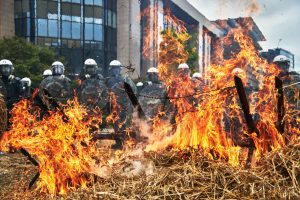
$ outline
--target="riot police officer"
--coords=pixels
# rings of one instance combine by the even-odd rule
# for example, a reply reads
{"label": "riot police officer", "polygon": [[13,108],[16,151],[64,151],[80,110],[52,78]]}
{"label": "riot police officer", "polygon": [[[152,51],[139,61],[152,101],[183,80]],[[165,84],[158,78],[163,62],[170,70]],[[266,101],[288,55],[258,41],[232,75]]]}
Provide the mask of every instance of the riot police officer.
{"label": "riot police officer", "polygon": [[157,68],[152,67],[148,69],[147,73],[147,77],[148,81],[143,85],[145,85],[141,92],[140,91],[139,100],[140,104],[142,108],[145,113],[147,118],[152,118],[159,114],[160,112],[164,112],[170,105],[169,101],[168,101],[166,89],[162,83],[160,82],[158,72],[159,72]]}
{"label": "riot police officer", "polygon": [[180,77],[185,79],[186,78],[190,78],[190,74],[191,72],[189,67],[188,64],[184,63],[181,63],[178,67],[178,72]]}
{"label": "riot police officer", "polygon": [[49,69],[48,69],[44,71],[43,74],[43,79],[45,79],[50,76],[52,76],[52,71]]}
{"label": "riot police officer", "polygon": [[[288,87],[285,88],[284,93],[287,100],[290,105],[288,106],[293,109],[297,109],[299,103],[299,99],[298,99],[300,95],[300,84],[297,82],[300,82],[300,76],[298,73],[291,71],[290,73],[290,62],[288,58],[286,56],[282,55],[277,55],[273,60],[273,62],[281,71],[278,76],[283,82],[283,85]],[[288,86],[290,85],[292,85],[292,86]]]}
{"label": "riot police officer", "polygon": [[52,73],[52,76],[50,76],[43,80],[40,85],[40,94],[47,92],[47,95],[44,96],[47,98],[52,98],[56,101],[64,104],[72,97],[72,93],[70,83],[70,79],[66,77],[65,77],[64,73],[65,69],[64,65],[60,62],[59,61],[55,61],[52,65],[51,69]]}
{"label": "riot police officer", "polygon": [[290,65],[290,61],[289,60],[286,56],[282,55],[280,55],[276,56],[273,60],[273,63],[277,65],[277,66],[281,71],[285,73],[289,72]]}
{"label": "riot police officer", "polygon": [[83,104],[92,109],[93,108],[98,107],[102,109],[106,108],[107,102],[108,90],[103,80],[104,80],[103,76],[100,74],[98,74],[98,66],[95,60],[93,59],[87,59],[84,64],[84,74],[80,79],[80,83],[78,91],[79,101]]}
{"label": "riot police officer", "polygon": [[31,79],[27,77],[25,77],[21,79],[22,91],[22,96],[26,98],[29,98],[31,95]]}
{"label": "riot police officer", "polygon": [[17,102],[22,94],[22,90],[21,79],[12,75],[14,68],[12,62],[8,60],[4,59],[0,61],[0,68],[1,78],[5,86],[6,92],[6,102],[8,110],[10,110],[13,106],[13,104]]}
{"label": "riot police officer", "polygon": [[[121,69],[122,65],[120,61],[116,60],[114,60],[110,62],[109,70],[110,74],[109,80],[108,78],[107,82],[107,86],[111,92],[115,93],[117,103],[118,105],[118,110],[116,111],[118,115],[118,120],[114,122],[114,128],[115,132],[117,132],[124,131],[126,127],[130,121],[131,116],[133,112],[133,106],[131,102],[129,97],[125,91],[124,84],[124,82],[128,83],[131,87],[135,94],[137,94],[137,90],[135,85],[133,81],[132,81],[130,77],[126,76],[123,77],[121,74]],[[111,108],[110,111],[112,111]]]}
{"label": "riot police officer", "polygon": [[137,91],[138,96],[144,87],[144,83],[142,82],[138,82],[136,85]]}
{"label": "riot police officer", "polygon": [[6,90],[5,85],[2,80],[1,78],[0,80],[0,95],[3,100],[7,99],[6,98],[7,93]]}
{"label": "riot police officer", "polygon": [[201,73],[197,72],[193,74],[192,77],[192,81],[194,82],[195,86],[195,91],[197,91],[202,90],[202,89],[205,84],[204,80]]}

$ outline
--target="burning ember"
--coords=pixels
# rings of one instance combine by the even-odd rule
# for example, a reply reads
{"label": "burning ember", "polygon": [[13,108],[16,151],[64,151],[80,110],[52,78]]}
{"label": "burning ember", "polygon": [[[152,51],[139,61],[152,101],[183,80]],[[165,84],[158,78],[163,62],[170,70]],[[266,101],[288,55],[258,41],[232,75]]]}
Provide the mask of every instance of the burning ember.
{"label": "burning ember", "polygon": [[[139,135],[147,136],[148,140],[141,141],[139,145],[130,144],[130,148],[159,153],[167,149],[171,149],[175,151],[185,151],[191,149],[198,151],[203,151],[203,155],[211,160],[217,160],[226,162],[233,166],[242,166],[246,164],[256,165],[255,161],[267,153],[281,148],[299,136],[299,121],[292,120],[287,113],[286,120],[290,123],[285,126],[285,133],[278,132],[278,112],[277,107],[278,91],[275,87],[275,77],[279,72],[276,66],[268,63],[260,57],[246,31],[241,29],[236,29],[230,32],[222,42],[223,46],[230,46],[232,41],[239,45],[239,51],[233,55],[231,59],[225,60],[220,58],[223,54],[221,46],[216,49],[215,58],[217,62],[208,67],[209,71],[204,76],[201,84],[197,83],[188,76],[178,75],[177,66],[181,63],[187,62],[188,54],[183,46],[190,36],[181,24],[179,30],[165,30],[160,44],[159,61],[159,72],[160,78],[167,90],[169,100],[173,108],[172,114],[161,111],[151,122],[151,127],[141,119],[135,121],[136,126],[146,125],[147,129],[141,129]],[[103,161],[93,140],[92,133],[102,122],[102,116],[100,111],[89,112],[83,107],[75,99],[63,107],[63,115],[61,110],[50,111],[48,115],[41,118],[39,109],[27,100],[23,100],[16,104],[12,112],[11,129],[5,133],[0,141],[0,150],[4,151],[24,149],[38,161],[38,169],[40,174],[37,186],[41,191],[53,194],[67,192],[70,188],[87,187],[93,180],[92,172],[99,163]],[[244,90],[240,86],[247,85],[249,78],[249,68],[259,83],[259,90],[251,93],[247,96],[249,104],[249,112],[247,114],[239,92]],[[107,121],[115,123],[118,119],[117,112],[120,108],[116,103],[116,96],[112,95],[112,113],[107,117]],[[290,106],[288,102],[284,102],[288,114]],[[258,116],[249,122],[246,116]],[[117,154],[126,155],[127,148]],[[109,158],[103,162],[109,163]],[[146,45],[150,38],[146,38]],[[135,165],[142,165],[139,161]],[[174,18],[169,18],[175,23]]]}

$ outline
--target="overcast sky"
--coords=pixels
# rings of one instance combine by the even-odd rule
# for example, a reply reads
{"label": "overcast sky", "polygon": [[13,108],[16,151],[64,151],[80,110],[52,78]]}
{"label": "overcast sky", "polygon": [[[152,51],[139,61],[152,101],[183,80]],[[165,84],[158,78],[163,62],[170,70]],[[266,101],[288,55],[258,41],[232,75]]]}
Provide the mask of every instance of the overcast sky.
{"label": "overcast sky", "polygon": [[283,39],[278,46],[288,50],[295,54],[295,67],[297,71],[300,71],[300,0],[187,0],[192,4],[198,8],[202,14],[203,14],[210,20],[233,18],[243,16],[252,16],[260,29],[268,41],[260,43],[265,50],[271,48],[277,48],[279,39]]}

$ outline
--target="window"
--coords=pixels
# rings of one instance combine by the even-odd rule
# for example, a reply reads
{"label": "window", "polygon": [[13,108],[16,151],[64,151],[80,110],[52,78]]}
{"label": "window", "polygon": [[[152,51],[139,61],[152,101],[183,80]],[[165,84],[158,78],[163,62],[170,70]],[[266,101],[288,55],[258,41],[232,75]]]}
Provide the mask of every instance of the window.
{"label": "window", "polygon": [[103,18],[103,8],[102,7],[94,6],[94,18],[99,18],[97,19]]}
{"label": "window", "polygon": [[85,0],[85,4],[89,5],[93,5],[94,4],[93,0]]}
{"label": "window", "polygon": [[71,38],[71,22],[65,21],[63,21],[62,24],[62,37],[65,38]]}
{"label": "window", "polygon": [[84,17],[89,18],[93,18],[94,16],[93,10],[93,6],[85,6],[84,9],[85,7]]}
{"label": "window", "polygon": [[108,26],[112,26],[112,12],[113,11],[109,10],[107,12],[107,24]]}
{"label": "window", "polygon": [[17,15],[20,16],[18,15],[22,13],[22,2],[19,0],[17,1],[15,1],[14,8],[14,9],[15,14],[19,14]]}
{"label": "window", "polygon": [[103,19],[96,19],[95,17],[94,22],[94,23],[99,24],[103,24]]}
{"label": "window", "polygon": [[75,39],[80,39],[81,37],[81,24],[76,22],[73,22],[72,25],[72,38]]}
{"label": "window", "polygon": [[71,10],[71,3],[62,3],[61,5],[62,15],[72,16],[70,15],[72,15]]}
{"label": "window", "polygon": [[93,24],[85,24],[85,40],[93,40]]}
{"label": "window", "polygon": [[45,19],[38,19],[38,36],[47,36],[47,20]]}
{"label": "window", "polygon": [[58,37],[58,21],[56,20],[48,20],[48,24],[49,36],[52,37]]}
{"label": "window", "polygon": [[72,4],[72,16],[81,16],[81,8],[79,4]]}
{"label": "window", "polygon": [[99,25],[95,24],[94,27],[94,40],[97,41],[103,41],[103,29],[102,25]]}
{"label": "window", "polygon": [[47,1],[43,0],[39,0],[37,3],[37,17],[40,18],[47,18]]}
{"label": "window", "polygon": [[112,26],[113,28],[117,28],[117,17],[115,12],[113,12],[113,16],[111,17],[113,17],[112,22]]}
{"label": "window", "polygon": [[94,5],[99,6],[103,6],[103,0],[94,0]]}
{"label": "window", "polygon": [[56,2],[49,1],[48,4],[48,13],[53,14],[57,14],[58,12],[58,3]]}
{"label": "window", "polygon": [[25,13],[29,13],[30,11],[30,9],[29,0],[22,0],[22,7],[23,11],[21,12]]}

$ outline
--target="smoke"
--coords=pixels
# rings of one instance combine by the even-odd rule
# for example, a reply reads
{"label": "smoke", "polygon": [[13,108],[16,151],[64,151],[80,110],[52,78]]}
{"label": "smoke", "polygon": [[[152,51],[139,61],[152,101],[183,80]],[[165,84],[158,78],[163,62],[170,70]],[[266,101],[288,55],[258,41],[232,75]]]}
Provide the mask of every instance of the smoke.
{"label": "smoke", "polygon": [[261,8],[258,2],[256,1],[258,0],[239,0],[239,3],[242,9],[242,10],[245,14],[250,16],[255,14],[259,14],[259,13],[261,9]]}
{"label": "smoke", "polygon": [[[259,15],[262,10],[263,10],[263,5],[257,0],[212,0],[208,1],[204,0],[196,0],[198,1],[189,0],[191,4],[195,5],[197,8],[207,16],[214,16],[213,19],[217,19],[234,18],[242,16],[242,17]],[[208,9],[211,8],[213,9]]]}

